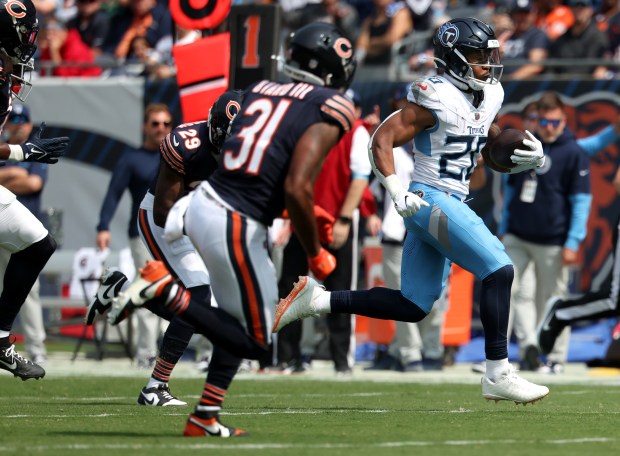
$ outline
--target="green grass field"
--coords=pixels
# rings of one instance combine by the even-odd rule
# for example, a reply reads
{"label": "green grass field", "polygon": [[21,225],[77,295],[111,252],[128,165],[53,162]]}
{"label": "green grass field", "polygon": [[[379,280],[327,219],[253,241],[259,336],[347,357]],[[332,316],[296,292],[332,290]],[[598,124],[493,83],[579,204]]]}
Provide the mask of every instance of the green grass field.
{"label": "green grass field", "polygon": [[356,455],[412,454],[462,456],[487,454],[498,455],[616,455],[620,454],[620,390],[619,386],[561,385],[551,385],[552,394],[542,402],[524,407],[506,402],[495,403],[482,400],[476,376],[465,384],[443,383],[435,378],[428,383],[399,381],[340,381],[280,376],[244,376],[233,383],[221,418],[225,423],[248,430],[252,436],[238,439],[186,438],[181,435],[187,415],[197,400],[203,384],[202,377],[176,379],[171,383],[174,394],[190,403],[187,407],[151,408],[135,406],[136,397],[148,374],[143,371],[140,376],[126,377],[48,377],[40,381],[23,382],[7,375],[0,375],[0,454],[36,455],[124,455],[217,454],[240,455]]}

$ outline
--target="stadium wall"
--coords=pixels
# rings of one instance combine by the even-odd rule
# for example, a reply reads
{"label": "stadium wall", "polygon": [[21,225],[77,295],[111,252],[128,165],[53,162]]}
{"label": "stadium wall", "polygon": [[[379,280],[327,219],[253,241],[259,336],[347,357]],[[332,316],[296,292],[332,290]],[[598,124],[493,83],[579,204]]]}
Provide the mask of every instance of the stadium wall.
{"label": "stadium wall", "polygon": [[[182,122],[178,90],[175,81],[150,82],[135,78],[100,80],[43,78],[36,80],[36,86],[27,101],[35,123],[46,121],[48,128],[47,136],[67,135],[72,139],[68,157],[50,168],[49,180],[43,195],[44,206],[62,210],[62,249],[74,249],[94,245],[99,209],[116,159],[126,145],[140,145],[143,108],[148,102],[163,102],[169,105],[177,123]],[[504,82],[505,99],[500,122],[503,127],[523,128],[518,114],[524,106],[546,90],[554,90],[564,95],[569,115],[569,126],[577,137],[583,137],[598,131],[618,119],[620,102],[620,80],[590,81],[564,81],[539,80]],[[581,272],[581,287],[588,287],[594,274],[601,269],[610,252],[613,225],[620,213],[620,201],[611,183],[620,159],[620,144],[616,142],[600,153],[592,161],[593,205],[588,225],[588,236],[584,244],[584,267]],[[374,105],[380,105],[383,118],[389,111],[389,99],[398,83],[374,81],[354,84],[363,101],[365,113],[371,112]],[[119,250],[126,246],[129,208],[129,196],[123,198],[112,225],[112,250]],[[493,216],[493,204],[487,187],[484,192],[473,194],[479,214]]]}

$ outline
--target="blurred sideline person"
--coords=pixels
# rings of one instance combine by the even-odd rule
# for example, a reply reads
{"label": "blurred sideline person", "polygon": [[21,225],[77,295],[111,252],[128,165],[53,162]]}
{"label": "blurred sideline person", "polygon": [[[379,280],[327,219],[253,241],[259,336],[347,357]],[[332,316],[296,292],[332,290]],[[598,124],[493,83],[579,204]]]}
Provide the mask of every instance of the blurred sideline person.
{"label": "blurred sideline person", "polygon": [[[18,200],[34,215],[41,221],[41,197],[48,173],[48,164],[33,162],[7,162],[6,166],[0,167],[0,184],[15,194]],[[24,343],[26,351],[34,363],[41,365],[45,364],[47,357],[47,350],[44,343],[46,336],[41,301],[39,293],[40,286],[38,278],[29,293],[19,313],[20,321],[24,337]],[[14,104],[4,128],[8,144],[23,144],[27,142],[33,132],[33,128],[28,107],[23,104]],[[1,269],[5,268],[10,256],[0,255]]]}
{"label": "blurred sideline person", "polygon": [[[104,251],[110,247],[112,236],[109,230],[110,223],[121,199],[127,189],[130,193],[132,202],[128,230],[129,245],[136,271],[143,267],[152,257],[139,235],[138,226],[138,215],[141,201],[153,180],[157,177],[160,161],[159,147],[161,142],[172,129],[172,115],[166,105],[158,103],[151,103],[144,109],[143,128],[143,142],[139,148],[127,147],[114,167],[106,193],[103,199],[97,226],[96,245],[99,250]],[[135,358],[139,368],[151,368],[155,363],[160,322],[156,317],[145,310],[138,310],[136,314],[137,323],[135,347]],[[107,276],[101,280],[110,280]]]}
{"label": "blurred sideline person", "polygon": [[[161,156],[159,169],[140,205],[138,224],[141,237],[156,262],[150,262],[142,269],[141,274],[153,274],[164,268],[186,289],[197,302],[207,307],[211,306],[211,295],[209,275],[203,261],[187,236],[183,236],[171,243],[164,240],[164,227],[167,216],[174,203],[191,191],[217,168],[220,147],[230,130],[231,122],[238,112],[242,101],[242,92],[229,90],[219,97],[211,108],[207,120],[183,124],[177,127],[162,140],[160,148]],[[171,394],[168,384],[172,372],[182,355],[195,331],[192,325],[164,309],[155,302],[144,305],[170,322],[164,334],[152,374],[147,385],[141,391],[136,403],[148,406],[181,406],[188,405]],[[100,287],[88,310],[86,324],[92,324],[97,314],[102,314],[110,308],[113,300],[127,282],[127,278],[118,268],[109,268],[105,273]],[[209,367],[209,376],[217,375],[219,356],[215,352]],[[112,319],[111,324],[117,324],[129,315],[130,308]]]}
{"label": "blurred sideline person", "polygon": [[[17,353],[9,336],[16,317],[40,273],[56,248],[56,243],[42,224],[26,207],[17,200],[15,194],[0,185],[0,253],[9,257],[7,265],[2,271],[4,287],[0,296],[0,369],[4,369],[23,380],[43,378],[46,370]],[[11,104],[14,97],[24,101],[31,87],[28,71],[33,68],[32,58],[36,50],[36,40],[38,32],[36,9],[31,0],[16,2],[9,0],[0,0],[0,131],[4,126],[12,108]],[[64,137],[48,139],[40,138],[45,126],[43,124],[25,144],[0,144],[0,160],[9,160],[48,163],[56,163],[59,157],[66,153],[70,138]]]}
{"label": "blurred sideline person", "polygon": [[[245,90],[244,101],[232,127],[231,135],[223,144],[220,165],[209,178],[187,197],[178,201],[167,218],[165,230],[168,240],[173,241],[185,231],[200,254],[211,276],[212,289],[218,308],[206,308],[185,293],[167,276],[142,277],[128,288],[113,305],[111,313],[118,307],[142,305],[145,299],[141,294],[164,296],[167,308],[190,322],[216,346],[221,344],[221,375],[206,381],[200,401],[186,423],[185,436],[216,436],[225,437],[248,435],[245,431],[221,424],[220,413],[225,396],[243,358],[259,359],[269,352],[274,307],[278,293],[276,273],[268,251],[268,226],[286,210],[307,255],[310,271],[322,281],[336,268],[335,259],[320,243],[314,209],[313,186],[326,155],[354,124],[354,106],[342,93],[352,81],[356,68],[353,45],[334,26],[323,23],[311,23],[294,32],[286,44],[284,72],[294,81],[286,84],[265,80],[252,84]],[[173,210],[182,217],[172,217]],[[179,210],[185,204],[187,211]]]}
{"label": "blurred sideline person", "polygon": [[[289,295],[277,305],[273,329],[275,333],[293,320],[332,312],[357,314],[375,318],[417,322],[426,317],[440,294],[447,275],[446,262],[455,262],[481,279],[480,314],[485,333],[486,372],[482,379],[482,396],[489,400],[507,400],[525,404],[537,401],[548,395],[548,388],[529,382],[518,375],[508,360],[507,334],[513,266],[500,241],[492,235],[481,219],[463,202],[469,191],[469,181],[479,156],[488,157],[487,136],[491,141],[500,131],[495,121],[503,100],[503,88],[499,82],[502,66],[499,60],[499,43],[489,25],[475,18],[452,19],[439,27],[434,38],[435,60],[445,75],[425,77],[411,85],[407,105],[387,118],[374,133],[371,145],[372,164],[375,174],[388,191],[407,228],[402,261],[402,291],[379,287],[361,291],[326,291],[312,278],[302,276]],[[545,160],[540,142],[530,135],[510,158],[516,165],[510,172],[518,172],[543,166]],[[415,175],[407,188],[395,174],[393,148],[414,139]]]}
{"label": "blurred sideline person", "polygon": [[[511,317],[519,345],[522,361],[520,370],[535,370],[538,353],[536,338],[536,328],[542,317],[545,304],[552,295],[566,295],[568,287],[568,266],[578,264],[578,248],[586,235],[591,200],[589,159],[567,126],[567,119],[564,105],[557,93],[549,91],[543,94],[537,101],[538,119],[537,134],[542,142],[547,159],[546,166],[531,172],[509,175],[505,182],[502,215],[498,231],[508,254],[514,263],[515,277],[512,289],[513,308]],[[561,373],[567,356],[570,332],[566,330],[547,360],[549,370],[553,373]],[[530,285],[524,282],[523,273],[531,263],[534,267],[535,279],[535,299],[531,299]],[[527,293],[521,294],[523,284]]]}
{"label": "blurred sideline person", "polygon": [[[602,151],[608,146],[620,138],[620,117],[615,122],[595,133],[589,136],[577,139],[578,145],[592,158]],[[538,127],[538,116],[537,99],[526,104],[521,113],[521,117],[523,129],[532,132],[536,132]],[[523,298],[533,300],[535,299],[535,279],[533,266],[529,265],[523,273],[523,277],[521,281],[521,288],[520,293]],[[537,352],[530,350],[530,358],[524,357],[520,360],[519,366],[521,370],[537,370],[542,373],[554,373],[548,365],[542,365]],[[472,364],[472,371],[479,373],[484,373],[484,362]],[[501,205],[498,204],[497,212],[501,212]],[[500,196],[497,201],[501,200]]]}

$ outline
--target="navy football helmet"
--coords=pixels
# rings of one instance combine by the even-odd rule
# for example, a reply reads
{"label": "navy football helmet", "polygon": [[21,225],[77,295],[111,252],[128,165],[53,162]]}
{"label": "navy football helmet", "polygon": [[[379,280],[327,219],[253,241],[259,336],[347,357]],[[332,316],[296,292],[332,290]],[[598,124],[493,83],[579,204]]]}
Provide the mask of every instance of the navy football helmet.
{"label": "navy football helmet", "polygon": [[37,48],[36,39],[39,29],[35,6],[31,0],[0,0],[0,56],[5,54],[10,58],[13,69],[11,73],[12,79],[12,88],[14,95],[23,101],[29,92],[31,87],[29,80],[25,80],[26,72],[33,70],[33,56]]}
{"label": "navy football helmet", "polygon": [[229,90],[220,96],[214,103],[209,112],[208,122],[209,128],[209,141],[219,150],[224,141],[230,134],[232,122],[240,110],[243,97],[243,91],[237,90]]}
{"label": "navy football helmet", "polygon": [[[436,66],[445,70],[449,75],[473,90],[481,90],[485,84],[494,84],[500,81],[503,66],[500,62],[499,43],[492,28],[482,21],[474,18],[461,18],[450,20],[439,27],[433,39]],[[490,67],[490,76],[487,80],[475,79],[473,71],[474,66]]]}
{"label": "navy football helmet", "polygon": [[315,22],[304,26],[292,33],[287,44],[283,72],[293,80],[339,89],[346,89],[352,81],[357,65],[354,53],[354,48],[350,41],[333,25],[321,22]]}

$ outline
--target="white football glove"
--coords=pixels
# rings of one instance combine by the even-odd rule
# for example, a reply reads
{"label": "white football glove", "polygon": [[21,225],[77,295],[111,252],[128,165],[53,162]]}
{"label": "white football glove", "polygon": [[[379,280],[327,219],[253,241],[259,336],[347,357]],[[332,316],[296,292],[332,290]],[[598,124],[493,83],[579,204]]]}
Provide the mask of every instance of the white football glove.
{"label": "white football glove", "polygon": [[411,216],[415,214],[423,207],[427,207],[430,205],[416,194],[403,189],[403,190],[394,196],[393,200],[396,210],[401,217],[405,218]]}
{"label": "white football glove", "polygon": [[515,149],[514,154],[510,157],[512,162],[518,165],[524,165],[531,168],[544,166],[545,158],[541,142],[529,131],[525,129],[525,133],[529,139],[524,139],[522,144],[529,149]]}
{"label": "white football glove", "polygon": [[416,194],[408,191],[401,183],[396,174],[391,175],[386,177],[380,176],[382,183],[388,191],[394,203],[397,213],[404,218],[411,216],[418,212],[424,206],[428,207],[430,205]]}

